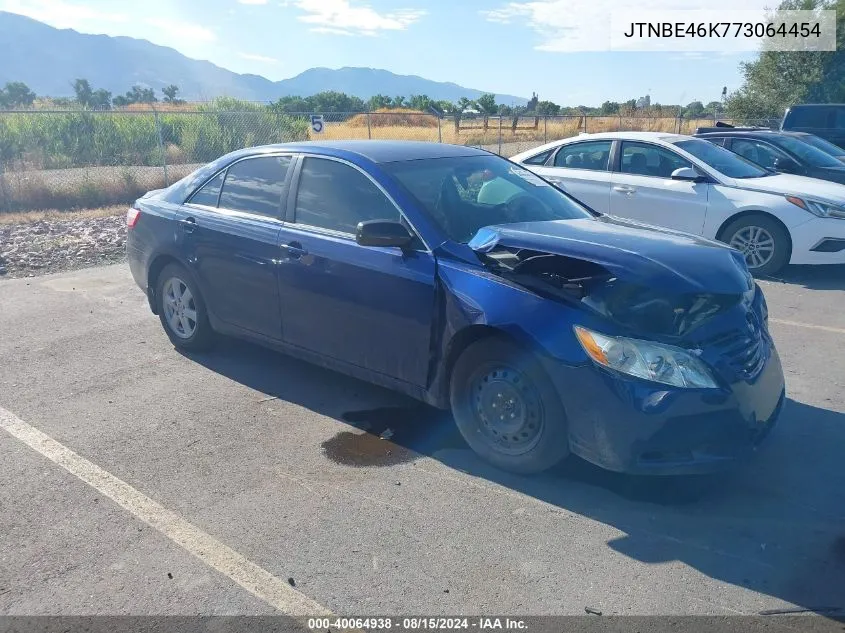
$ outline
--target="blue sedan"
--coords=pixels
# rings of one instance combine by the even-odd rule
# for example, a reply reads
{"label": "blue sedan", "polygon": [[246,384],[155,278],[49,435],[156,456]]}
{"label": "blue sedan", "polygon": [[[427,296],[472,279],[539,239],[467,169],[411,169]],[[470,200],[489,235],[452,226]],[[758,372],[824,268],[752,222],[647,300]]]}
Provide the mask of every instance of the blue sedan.
{"label": "blue sedan", "polygon": [[173,344],[186,350],[206,350],[218,334],[245,338],[451,410],[463,438],[481,457],[502,468],[523,473],[541,472],[572,454],[619,472],[669,474],[710,472],[741,462],[753,452],[774,425],[784,401],[784,377],[768,328],[766,304],[740,253],[718,242],[599,215],[524,168],[483,150],[443,144],[378,141],[290,143],[239,150],[212,162],[168,188],[147,193],[128,212],[128,260],[134,277]]}

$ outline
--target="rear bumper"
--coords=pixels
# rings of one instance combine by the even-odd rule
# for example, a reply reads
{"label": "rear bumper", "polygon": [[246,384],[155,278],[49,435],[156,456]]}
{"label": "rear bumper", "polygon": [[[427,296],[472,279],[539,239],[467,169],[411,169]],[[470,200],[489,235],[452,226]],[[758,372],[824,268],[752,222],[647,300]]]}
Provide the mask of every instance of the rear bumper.
{"label": "rear bumper", "polygon": [[712,473],[732,468],[747,461],[767,437],[780,415],[785,398],[784,379],[777,352],[772,347],[770,357],[754,381],[738,383],[724,389],[678,390],[623,377],[600,369],[592,365],[550,372],[567,412],[571,451],[584,459],[608,470],[634,474],[671,475]]}

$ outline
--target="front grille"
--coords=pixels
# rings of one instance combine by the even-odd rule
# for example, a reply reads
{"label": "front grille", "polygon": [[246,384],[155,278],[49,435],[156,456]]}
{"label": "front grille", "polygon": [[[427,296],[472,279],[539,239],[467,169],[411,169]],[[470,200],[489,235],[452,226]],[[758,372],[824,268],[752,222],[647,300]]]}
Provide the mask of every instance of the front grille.
{"label": "front grille", "polygon": [[767,352],[766,348],[768,344],[764,330],[757,316],[752,312],[747,312],[746,328],[722,333],[698,342],[699,346],[704,350],[715,350],[721,358],[725,359],[728,366],[735,374],[742,378],[749,379],[757,375],[765,363]]}

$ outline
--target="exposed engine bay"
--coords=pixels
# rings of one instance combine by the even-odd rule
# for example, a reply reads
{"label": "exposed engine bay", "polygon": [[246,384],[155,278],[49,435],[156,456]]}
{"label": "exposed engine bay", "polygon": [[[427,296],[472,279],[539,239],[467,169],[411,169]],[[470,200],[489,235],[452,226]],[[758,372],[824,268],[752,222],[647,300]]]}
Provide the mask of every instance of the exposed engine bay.
{"label": "exposed engine bay", "polygon": [[683,337],[707,320],[739,303],[744,297],[740,294],[668,294],[659,288],[623,280],[596,262],[533,250],[498,245],[486,252],[476,252],[490,271],[545,298],[581,305],[633,331],[674,338]]}

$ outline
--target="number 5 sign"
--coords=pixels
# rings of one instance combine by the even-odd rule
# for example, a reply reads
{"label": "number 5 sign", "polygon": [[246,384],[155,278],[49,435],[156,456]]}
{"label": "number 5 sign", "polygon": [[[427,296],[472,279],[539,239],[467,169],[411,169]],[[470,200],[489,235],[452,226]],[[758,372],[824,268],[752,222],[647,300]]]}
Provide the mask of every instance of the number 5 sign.
{"label": "number 5 sign", "polygon": [[322,115],[311,115],[311,127],[314,133],[322,133],[324,126],[324,120]]}

